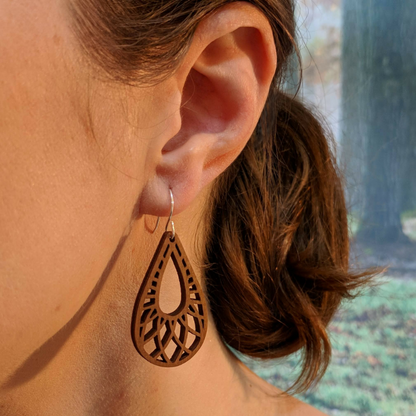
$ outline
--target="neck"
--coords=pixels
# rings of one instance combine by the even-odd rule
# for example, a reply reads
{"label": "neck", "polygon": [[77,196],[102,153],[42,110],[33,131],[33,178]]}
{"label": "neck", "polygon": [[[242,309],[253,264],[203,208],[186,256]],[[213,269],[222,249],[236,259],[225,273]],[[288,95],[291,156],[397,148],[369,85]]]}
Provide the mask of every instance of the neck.
{"label": "neck", "polygon": [[[213,414],[213,403],[221,403],[221,410],[214,411],[215,415],[226,414],[245,414],[235,406],[244,405],[245,412],[250,409],[251,403],[258,412],[258,403],[263,394],[272,392],[267,385],[255,376],[234,357],[223,344],[210,317],[209,327],[205,342],[194,358],[182,366],[174,368],[159,368],[145,361],[136,351],[131,341],[130,330],[132,310],[137,292],[159,236],[143,239],[144,225],[141,221],[135,230],[121,240],[120,244],[88,300],[69,323],[31,355],[10,377],[1,390],[0,409],[10,416],[40,415],[44,416],[53,415],[115,415],[119,416],[148,414],[157,415],[175,414],[186,415],[196,413],[200,415]],[[190,247],[185,234],[182,240],[188,251]],[[168,275],[165,281],[176,280]],[[147,244],[139,244],[145,240]]]}

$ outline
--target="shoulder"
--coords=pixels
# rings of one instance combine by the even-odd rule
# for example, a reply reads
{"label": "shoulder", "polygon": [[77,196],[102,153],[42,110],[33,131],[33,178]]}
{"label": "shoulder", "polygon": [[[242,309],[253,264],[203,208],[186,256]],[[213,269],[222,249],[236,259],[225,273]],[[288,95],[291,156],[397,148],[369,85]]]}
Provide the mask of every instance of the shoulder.
{"label": "shoulder", "polygon": [[246,382],[249,387],[246,387],[246,397],[252,398],[252,407],[248,408],[246,405],[246,412],[239,412],[239,414],[246,414],[252,416],[329,416],[313,407],[290,395],[285,393],[281,390],[262,379],[241,362],[239,362],[242,371]]}
{"label": "shoulder", "polygon": [[311,406],[289,395],[286,395],[281,398],[281,402],[276,404],[274,408],[274,412],[270,413],[274,416],[328,416],[326,414]]}

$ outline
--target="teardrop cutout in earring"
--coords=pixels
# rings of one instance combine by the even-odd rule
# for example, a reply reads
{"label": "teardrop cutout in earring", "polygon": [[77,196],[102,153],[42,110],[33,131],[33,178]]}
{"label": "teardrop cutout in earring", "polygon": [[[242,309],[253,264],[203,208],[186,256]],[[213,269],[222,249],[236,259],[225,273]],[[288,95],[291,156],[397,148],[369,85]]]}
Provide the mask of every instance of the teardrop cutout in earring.
{"label": "teardrop cutout in earring", "polygon": [[[137,296],[134,307],[131,328],[131,333],[134,346],[141,356],[154,365],[165,367],[173,367],[181,365],[190,360],[201,347],[206,335],[208,324],[208,310],[204,294],[192,268],[189,260],[175,230],[172,218],[174,206],[173,194],[170,189],[171,205],[170,215],[165,230],[144,278]],[[159,302],[162,278],[170,259],[172,260],[179,277],[181,294],[181,303],[173,313],[166,313],[161,310]],[[167,231],[170,222],[172,231]],[[159,218],[155,230],[159,222]]]}

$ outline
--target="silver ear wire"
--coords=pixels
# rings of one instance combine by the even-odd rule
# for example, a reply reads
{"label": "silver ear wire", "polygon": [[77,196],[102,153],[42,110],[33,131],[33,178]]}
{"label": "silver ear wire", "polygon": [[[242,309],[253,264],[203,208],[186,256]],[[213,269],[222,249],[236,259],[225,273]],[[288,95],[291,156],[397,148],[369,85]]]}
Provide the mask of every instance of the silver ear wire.
{"label": "silver ear wire", "polygon": [[[172,219],[174,208],[174,201],[173,194],[171,189],[169,189],[171,201],[171,208],[169,217],[165,228],[165,232],[169,230],[168,229],[169,223],[171,223],[172,233],[171,241],[173,241],[175,237],[175,230],[174,223]],[[158,217],[157,222],[153,231],[152,234],[155,233],[159,225],[160,221],[160,217]]]}
{"label": "silver ear wire", "polygon": [[173,194],[171,189],[169,189],[171,201],[171,208],[169,218],[166,225],[165,230],[165,232],[168,231],[169,222],[171,223],[172,233],[171,241],[173,241],[175,237],[175,230],[174,223],[172,219],[174,208],[174,201]]}

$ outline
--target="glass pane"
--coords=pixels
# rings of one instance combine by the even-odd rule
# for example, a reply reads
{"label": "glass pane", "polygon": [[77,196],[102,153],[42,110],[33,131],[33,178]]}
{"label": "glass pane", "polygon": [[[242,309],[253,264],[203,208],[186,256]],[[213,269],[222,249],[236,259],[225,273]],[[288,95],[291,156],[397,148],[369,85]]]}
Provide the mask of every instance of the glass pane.
{"label": "glass pane", "polygon": [[[304,0],[298,3],[299,42],[303,61],[303,82],[299,95],[322,113],[336,138],[338,159],[346,178],[349,207],[353,265],[361,267],[376,266],[391,266],[379,279],[383,284],[344,306],[330,326],[333,343],[333,359],[327,373],[317,389],[300,397],[330,415],[416,415],[416,52],[416,9],[414,0],[382,0],[374,1],[352,0]],[[292,357],[283,363],[255,365],[256,371],[270,382],[281,388],[287,388],[295,378],[297,357]],[[297,77],[293,75],[287,89],[293,92]]]}

